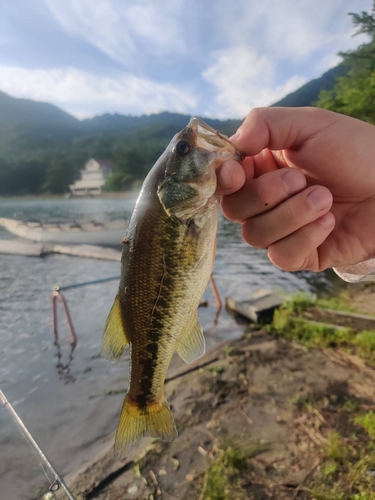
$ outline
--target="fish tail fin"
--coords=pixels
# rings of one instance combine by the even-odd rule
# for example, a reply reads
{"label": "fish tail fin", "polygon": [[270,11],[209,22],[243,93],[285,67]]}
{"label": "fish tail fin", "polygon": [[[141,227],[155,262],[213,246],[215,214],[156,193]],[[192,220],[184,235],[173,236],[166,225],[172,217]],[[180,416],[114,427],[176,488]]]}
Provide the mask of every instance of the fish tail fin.
{"label": "fish tail fin", "polygon": [[177,437],[177,430],[168,404],[163,395],[162,401],[154,402],[141,409],[127,395],[125,398],[119,420],[115,442],[115,452],[118,457],[124,457],[125,453],[141,438],[145,436],[158,438],[164,441],[174,441]]}

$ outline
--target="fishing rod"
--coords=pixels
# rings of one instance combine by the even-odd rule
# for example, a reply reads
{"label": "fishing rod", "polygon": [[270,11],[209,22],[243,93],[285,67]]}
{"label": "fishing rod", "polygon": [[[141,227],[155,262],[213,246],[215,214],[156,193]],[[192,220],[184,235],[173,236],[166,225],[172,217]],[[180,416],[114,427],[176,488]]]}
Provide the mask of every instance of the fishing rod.
{"label": "fishing rod", "polygon": [[[61,486],[67,495],[70,500],[76,500],[75,496],[72,493],[66,484],[64,480],[53,466],[45,454],[39,446],[13,407],[6,397],[2,390],[0,388],[0,401],[8,410],[17,424],[22,433],[30,445],[33,450],[49,471],[53,474],[54,480],[49,487],[50,491],[56,491]],[[51,481],[47,474],[42,464],[41,464],[44,471],[49,481]]]}

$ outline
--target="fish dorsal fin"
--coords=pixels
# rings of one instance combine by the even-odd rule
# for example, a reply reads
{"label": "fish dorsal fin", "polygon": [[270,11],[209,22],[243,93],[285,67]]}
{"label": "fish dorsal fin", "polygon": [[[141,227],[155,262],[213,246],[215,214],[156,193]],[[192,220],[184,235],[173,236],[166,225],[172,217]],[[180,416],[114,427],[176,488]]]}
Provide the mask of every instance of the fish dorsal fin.
{"label": "fish dorsal fin", "polygon": [[107,319],[102,340],[102,356],[109,361],[117,361],[121,356],[126,346],[129,342],[126,337],[122,317],[122,308],[119,297],[117,294],[114,302]]}
{"label": "fish dorsal fin", "polygon": [[183,330],[177,342],[176,348],[177,352],[182,359],[187,363],[191,363],[200,357],[205,353],[205,339],[203,334],[203,330],[198,317],[198,313],[195,311],[189,323],[187,328]]}

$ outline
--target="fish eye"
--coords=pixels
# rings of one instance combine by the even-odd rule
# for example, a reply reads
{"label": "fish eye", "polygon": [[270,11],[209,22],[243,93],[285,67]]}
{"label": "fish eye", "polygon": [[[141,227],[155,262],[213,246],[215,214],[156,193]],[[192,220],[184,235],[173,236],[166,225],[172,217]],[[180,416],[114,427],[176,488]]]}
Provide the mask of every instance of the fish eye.
{"label": "fish eye", "polygon": [[175,146],[174,150],[178,155],[179,156],[185,156],[190,152],[191,148],[190,144],[188,141],[184,140],[180,140]]}

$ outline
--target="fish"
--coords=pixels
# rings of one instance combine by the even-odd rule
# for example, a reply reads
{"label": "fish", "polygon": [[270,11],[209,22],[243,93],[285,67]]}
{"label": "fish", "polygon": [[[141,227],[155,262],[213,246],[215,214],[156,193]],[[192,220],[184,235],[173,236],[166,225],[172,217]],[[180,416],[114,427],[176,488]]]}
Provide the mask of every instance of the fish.
{"label": "fish", "polygon": [[122,407],[115,439],[115,452],[120,458],[144,436],[148,436],[170,442],[177,438],[177,431],[171,411],[164,394],[164,382],[169,364],[175,350],[186,363],[191,363],[203,355],[205,351],[205,341],[197,310],[213,269],[216,247],[216,236],[218,220],[218,198],[215,194],[217,183],[215,169],[227,159],[242,160],[244,156],[226,137],[213,129],[198,117],[194,116],[183,130],[176,134],[146,177],[135,205],[122,245],[121,274],[118,292],[107,319],[102,340],[102,354],[107,360],[118,361],[128,344],[130,348],[130,375],[128,391]]}

